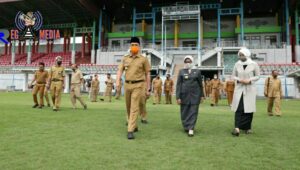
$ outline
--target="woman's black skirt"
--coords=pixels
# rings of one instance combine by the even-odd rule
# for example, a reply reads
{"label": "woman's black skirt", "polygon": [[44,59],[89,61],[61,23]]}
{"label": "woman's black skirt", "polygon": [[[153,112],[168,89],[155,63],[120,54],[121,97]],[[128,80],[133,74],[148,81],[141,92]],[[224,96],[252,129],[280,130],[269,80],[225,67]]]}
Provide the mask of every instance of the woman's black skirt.
{"label": "woman's black skirt", "polygon": [[240,99],[238,107],[236,112],[235,113],[235,128],[238,128],[242,130],[247,130],[251,129],[251,127],[253,116],[253,112],[251,113],[246,113],[245,114],[244,109],[243,94]]}
{"label": "woman's black skirt", "polygon": [[184,130],[193,130],[195,126],[197,121],[199,105],[198,104],[194,105],[188,104],[182,104],[181,107],[181,119]]}

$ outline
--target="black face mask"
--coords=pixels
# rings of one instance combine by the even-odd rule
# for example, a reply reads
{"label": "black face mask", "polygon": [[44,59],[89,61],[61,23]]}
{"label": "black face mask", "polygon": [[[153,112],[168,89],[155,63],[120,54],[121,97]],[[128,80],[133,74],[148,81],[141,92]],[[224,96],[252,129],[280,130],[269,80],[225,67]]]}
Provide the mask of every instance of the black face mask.
{"label": "black face mask", "polygon": [[57,64],[60,65],[62,64],[62,61],[57,61]]}
{"label": "black face mask", "polygon": [[277,78],[277,75],[273,75],[274,78]]}

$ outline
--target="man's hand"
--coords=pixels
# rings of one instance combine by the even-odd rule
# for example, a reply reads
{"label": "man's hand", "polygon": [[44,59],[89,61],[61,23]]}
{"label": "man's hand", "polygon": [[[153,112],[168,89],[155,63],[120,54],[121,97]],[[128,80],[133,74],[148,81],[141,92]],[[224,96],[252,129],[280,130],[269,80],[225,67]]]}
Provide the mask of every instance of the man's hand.
{"label": "man's hand", "polygon": [[178,105],[182,104],[181,103],[181,99],[178,99],[176,100]]}
{"label": "man's hand", "polygon": [[150,92],[148,90],[146,93],[146,97],[149,98],[150,96]]}
{"label": "man's hand", "polygon": [[50,84],[48,83],[47,82],[46,87],[49,91],[50,87]]}
{"label": "man's hand", "polygon": [[117,90],[120,89],[120,81],[118,79],[116,82],[116,88]]}

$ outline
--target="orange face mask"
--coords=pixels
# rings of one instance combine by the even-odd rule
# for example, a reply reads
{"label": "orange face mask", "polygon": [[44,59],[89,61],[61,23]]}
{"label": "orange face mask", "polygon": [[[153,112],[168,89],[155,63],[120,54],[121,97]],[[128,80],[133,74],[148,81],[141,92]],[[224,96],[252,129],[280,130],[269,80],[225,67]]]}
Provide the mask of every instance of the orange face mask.
{"label": "orange face mask", "polygon": [[130,50],[133,55],[134,55],[138,54],[139,50],[139,47],[137,46],[131,46]]}

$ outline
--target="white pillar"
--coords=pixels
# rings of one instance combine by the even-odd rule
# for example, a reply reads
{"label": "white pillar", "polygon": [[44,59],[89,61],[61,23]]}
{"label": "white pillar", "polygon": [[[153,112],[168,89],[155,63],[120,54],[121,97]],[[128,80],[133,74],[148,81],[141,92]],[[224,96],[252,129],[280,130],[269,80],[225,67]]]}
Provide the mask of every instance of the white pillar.
{"label": "white pillar", "polygon": [[65,78],[65,82],[64,86],[65,84],[64,93],[69,93],[70,91],[70,77],[71,75],[70,74],[66,74]]}
{"label": "white pillar", "polygon": [[24,81],[23,88],[23,92],[26,92],[28,89],[28,73],[25,73],[24,76]]}
{"label": "white pillar", "polygon": [[15,63],[15,50],[16,46],[15,48],[16,41],[12,41],[14,42],[11,42],[12,47],[11,52],[11,64],[14,65]]}
{"label": "white pillar", "polygon": [[11,55],[11,64],[14,65],[15,63],[15,52],[12,52]]}
{"label": "white pillar", "polygon": [[27,54],[27,64],[31,64],[31,58],[32,54],[31,51],[28,51]]}
{"label": "white pillar", "polygon": [[292,49],[291,45],[287,45],[286,48],[286,62],[285,63],[287,64],[292,63]]}
{"label": "white pillar", "polygon": [[72,64],[75,64],[75,51],[73,49],[71,52],[71,60]]}
{"label": "white pillar", "polygon": [[300,45],[296,45],[295,48],[296,58],[296,62],[300,63]]}
{"label": "white pillar", "polygon": [[217,66],[220,67],[221,67],[221,54],[220,50],[217,54]]}
{"label": "white pillar", "polygon": [[91,51],[91,64],[95,64],[95,50],[93,48]]}
{"label": "white pillar", "polygon": [[94,63],[98,64],[102,64],[99,62],[102,60],[100,59],[101,53],[101,49],[97,49],[96,54],[96,62]]}
{"label": "white pillar", "polygon": [[32,41],[30,40],[28,40],[27,53],[27,64],[31,64],[31,58],[32,54],[31,49]]}

